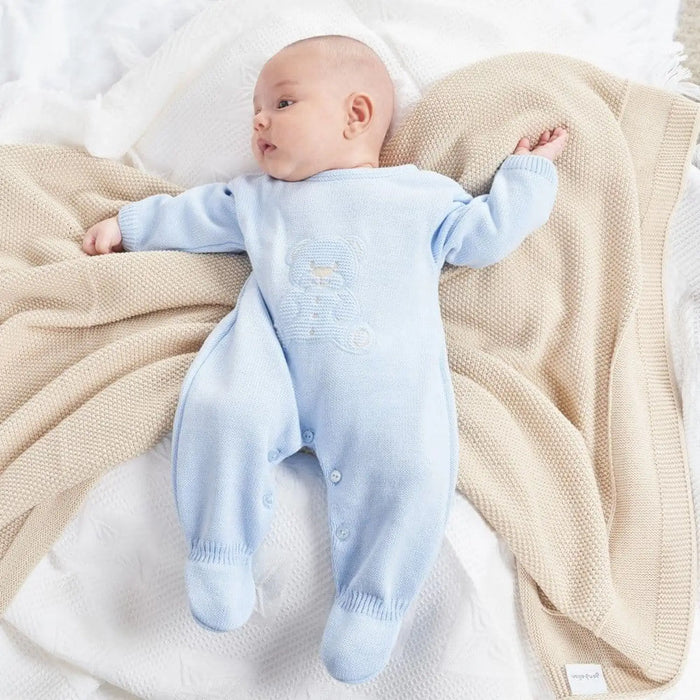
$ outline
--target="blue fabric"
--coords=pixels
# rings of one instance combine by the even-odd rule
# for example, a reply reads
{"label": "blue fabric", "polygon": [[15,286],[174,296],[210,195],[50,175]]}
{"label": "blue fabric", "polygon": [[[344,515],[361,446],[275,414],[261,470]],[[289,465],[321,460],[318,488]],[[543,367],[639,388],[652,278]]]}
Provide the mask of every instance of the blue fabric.
{"label": "blue fabric", "polygon": [[207,628],[224,631],[245,623],[252,611],[254,600],[250,560],[266,533],[274,508],[274,466],[306,444],[314,447],[326,482],[333,569],[337,593],[322,643],[322,659],[335,678],[352,683],[370,679],[387,664],[406,609],[414,599],[438,554],[456,483],[458,444],[455,407],[438,298],[438,280],[444,262],[481,268],[499,262],[548,219],[555,200],[558,179],[554,165],[542,156],[508,156],[496,174],[489,194],[472,198],[455,180],[413,166],[326,170],[300,182],[287,182],[264,175],[244,175],[226,183],[198,186],[176,197],[159,195],[125,206],[118,215],[125,249],[132,251],[167,249],[201,252],[248,252],[253,270],[235,306],[208,337],[185,377],[173,427],[173,479],[178,514],[190,547],[186,576],[192,615]]}

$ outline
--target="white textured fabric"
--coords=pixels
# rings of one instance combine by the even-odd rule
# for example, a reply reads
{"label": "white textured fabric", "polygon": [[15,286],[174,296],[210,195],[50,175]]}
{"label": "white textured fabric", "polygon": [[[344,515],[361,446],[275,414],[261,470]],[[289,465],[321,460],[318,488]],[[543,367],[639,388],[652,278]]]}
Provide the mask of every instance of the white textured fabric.
{"label": "white textured fabric", "polygon": [[[688,171],[684,194],[675,211],[667,246],[667,262],[664,281],[666,309],[674,372],[681,400],[687,454],[690,470],[697,531],[700,535],[700,144],[695,147],[692,157],[692,164]],[[700,603],[700,582],[696,598]],[[697,544],[700,550],[700,539]]]}
{"label": "white textured fabric", "polygon": [[[273,526],[257,560],[258,604],[250,626],[224,635],[209,634],[193,623],[187,608],[181,569],[186,550],[176,524],[169,464],[169,438],[147,453],[114,469],[96,487],[62,537],[26,582],[0,622],[0,698],[81,698],[441,698],[543,700],[551,697],[529,652],[515,594],[512,557],[472,506],[458,495],[440,557],[409,618],[387,672],[371,683],[349,689],[324,673],[316,652],[333,594],[323,488],[314,458],[300,453],[279,468],[279,503]],[[678,3],[655,0],[614,3],[587,0],[563,5],[555,0],[501,3],[430,1],[303,0],[287,15],[283,4],[203,0],[111,3],[82,0],[72,6],[49,0],[25,4],[0,0],[0,81],[0,141],[43,141],[85,145],[96,155],[120,158],[187,186],[229,177],[254,167],[248,144],[252,87],[259,68],[270,54],[299,37],[325,32],[349,34],[370,43],[385,60],[397,86],[397,124],[433,81],[472,61],[512,51],[551,51],[579,57],[636,80],[693,94],[678,63],[678,47],[671,39]],[[669,320],[676,372],[682,396],[691,471],[700,469],[699,391],[700,255],[700,170],[692,169],[673,225],[667,281]],[[662,696],[666,700],[689,700],[700,686],[700,641],[695,633],[684,678]],[[163,21],[147,22],[157,6]],[[73,47],[89,45],[78,61]],[[164,36],[170,37],[157,52],[148,55]]]}
{"label": "white textured fabric", "polygon": [[[348,697],[371,698],[512,698],[527,680],[523,668],[511,666],[521,655],[513,619],[496,612],[504,599],[513,604],[513,585],[492,532],[462,498],[458,501],[439,560],[415,606],[410,610],[390,666],[377,680],[352,692],[326,675],[317,652],[333,593],[323,485],[315,457],[301,452],[278,467],[278,504],[271,530],[256,559],[257,609],[246,627],[222,635],[208,633],[191,620],[181,571],[187,548],[180,535],[170,492],[169,440],[165,440],[148,456],[136,458],[109,473],[100,483],[50,555],[42,561],[8,611],[7,619],[41,648],[69,663],[60,667],[66,683],[84,682],[77,668],[142,697],[248,698],[337,698]],[[4,686],[0,689],[17,697],[39,697],[40,684]],[[16,652],[3,661],[22,664],[23,655]],[[475,598],[476,587],[487,598]],[[461,542],[460,551],[450,542]]]}

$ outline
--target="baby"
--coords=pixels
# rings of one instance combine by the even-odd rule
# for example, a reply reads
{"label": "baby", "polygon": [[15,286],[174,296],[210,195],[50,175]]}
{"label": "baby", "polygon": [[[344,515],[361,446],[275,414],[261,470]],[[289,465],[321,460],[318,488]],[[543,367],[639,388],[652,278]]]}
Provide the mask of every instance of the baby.
{"label": "baby", "polygon": [[566,145],[566,130],[545,131],[533,147],[523,138],[495,175],[490,194],[474,197],[448,177],[412,165],[378,168],[378,157],[393,114],[393,85],[384,64],[369,47],[349,37],[325,36],[301,40],[284,48],[264,65],[255,86],[252,149],[263,173],[192,188],[176,197],[156,195],[123,207],[117,216],[94,225],[86,232],[82,247],[87,254],[163,249],[248,254],[253,268],[235,306],[208,337],[185,377],[173,425],[172,462],[176,506],[190,548],[184,574],[191,613],[202,626],[215,631],[231,630],[246,623],[256,603],[251,561],[269,526],[274,506],[274,465],[305,446],[313,447],[325,479],[336,594],[322,639],[321,658],[332,677],[347,683],[360,683],[377,675],[389,661],[407,608],[416,597],[439,552],[455,488],[458,457],[456,414],[438,298],[438,283],[444,262],[480,268],[500,261],[548,219],[556,196],[557,176],[553,161]]}

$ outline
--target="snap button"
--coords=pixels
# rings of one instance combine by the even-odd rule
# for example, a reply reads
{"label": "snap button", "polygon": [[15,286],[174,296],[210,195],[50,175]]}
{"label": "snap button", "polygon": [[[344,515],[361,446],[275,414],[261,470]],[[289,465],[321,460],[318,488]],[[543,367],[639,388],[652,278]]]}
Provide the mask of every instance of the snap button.
{"label": "snap button", "polygon": [[274,500],[273,494],[271,492],[267,492],[263,497],[263,504],[268,508],[272,507]]}
{"label": "snap button", "polygon": [[302,434],[302,438],[304,442],[308,444],[312,442],[314,438],[314,433],[310,430],[304,430]]}
{"label": "snap button", "polygon": [[278,449],[273,449],[268,452],[268,453],[267,457],[268,461],[272,462],[276,460],[279,456],[280,454],[280,450]]}
{"label": "snap button", "polygon": [[342,541],[346,540],[349,536],[349,532],[348,528],[341,524],[336,530],[336,535],[338,539]]}
{"label": "snap button", "polygon": [[332,483],[336,484],[340,481],[342,477],[341,472],[337,470],[333,470],[330,474],[330,479]]}

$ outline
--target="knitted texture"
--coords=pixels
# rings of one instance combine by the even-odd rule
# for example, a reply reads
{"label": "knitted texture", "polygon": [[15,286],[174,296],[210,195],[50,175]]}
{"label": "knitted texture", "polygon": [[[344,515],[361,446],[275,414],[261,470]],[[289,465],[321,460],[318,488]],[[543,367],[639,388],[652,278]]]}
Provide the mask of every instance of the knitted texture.
{"label": "knitted texture", "polygon": [[[697,105],[682,97],[619,79],[587,63],[556,55],[518,54],[487,60],[457,72],[434,86],[383,150],[381,166],[411,162],[455,178],[473,195],[486,192],[499,165],[522,135],[535,140],[544,129],[566,124],[571,138],[557,165],[560,186],[551,219],[506,260],[484,270],[446,267],[441,278],[441,301],[460,427],[459,488],[509,544],[518,562],[519,590],[530,639],[558,697],[569,697],[564,663],[600,663],[613,696],[660,687],[675,679],[687,650],[695,572],[693,519],[678,404],[671,381],[665,336],[661,276],[666,232],[699,127]],[[88,258],[79,249],[84,229],[115,212],[126,202],[180,188],[127,167],[60,146],[0,146],[0,519],[0,612],[59,533],[104,470],[148,449],[171,426],[182,378],[204,339],[233,304],[250,269],[244,256],[154,251]]]}

